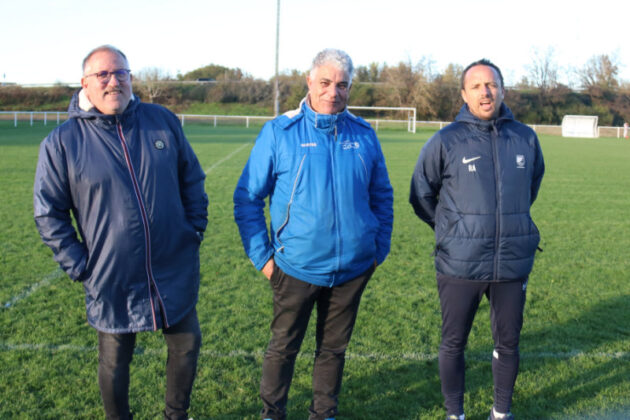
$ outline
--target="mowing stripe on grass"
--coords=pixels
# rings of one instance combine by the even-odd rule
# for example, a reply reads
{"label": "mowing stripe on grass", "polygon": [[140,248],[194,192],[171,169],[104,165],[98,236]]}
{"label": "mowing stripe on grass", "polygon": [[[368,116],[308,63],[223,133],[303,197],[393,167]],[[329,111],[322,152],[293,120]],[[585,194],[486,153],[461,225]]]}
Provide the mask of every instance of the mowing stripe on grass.
{"label": "mowing stripe on grass", "polygon": [[232,152],[222,159],[215,163],[206,170],[205,173],[206,175],[211,171],[224,162],[228,160],[247,146],[253,144],[248,142],[244,144]]}
{"label": "mowing stripe on grass", "polygon": [[32,285],[17,295],[12,298],[7,302],[2,305],[2,309],[3,308],[7,309],[13,306],[18,302],[26,298],[40,288],[46,286],[52,282],[52,281],[62,277],[64,273],[60,268],[58,268],[38,282]]}
{"label": "mowing stripe on grass", "polygon": [[[560,360],[580,358],[614,359],[612,360],[630,359],[630,352],[586,352],[578,350],[567,352],[547,352],[521,353],[521,359],[553,359]],[[65,344],[58,345],[50,344],[34,344],[30,343],[14,344],[0,342],[0,351],[45,351],[52,352],[65,351],[82,353],[89,352],[97,352],[97,346],[84,346]],[[365,354],[348,352],[345,357],[349,360],[355,359],[362,360],[391,361],[437,361],[438,354],[414,353],[390,354],[377,353],[373,354]],[[212,350],[202,349],[199,354],[213,358],[264,358],[264,350],[253,352],[242,350],[235,350],[225,353]],[[134,353],[140,355],[158,356],[166,353],[166,347],[159,349],[149,349],[141,347],[136,347]],[[491,353],[466,353],[467,360],[478,361],[490,361]],[[314,356],[309,352],[300,352],[297,357],[310,359]]]}

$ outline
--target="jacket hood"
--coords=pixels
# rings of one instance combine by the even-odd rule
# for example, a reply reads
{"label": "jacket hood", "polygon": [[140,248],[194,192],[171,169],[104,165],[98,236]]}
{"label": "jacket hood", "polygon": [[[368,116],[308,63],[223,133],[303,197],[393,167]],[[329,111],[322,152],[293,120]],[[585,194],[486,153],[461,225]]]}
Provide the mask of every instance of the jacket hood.
{"label": "jacket hood", "polygon": [[[74,93],[69,105],[68,112],[70,118],[86,118],[84,119],[97,118],[107,120],[111,120],[115,119],[116,115],[106,115],[97,110],[87,97],[84,90],[80,89]],[[140,101],[136,96],[132,94],[131,100],[122,115],[123,118],[133,113]]]}
{"label": "jacket hood", "polygon": [[471,124],[484,131],[490,131],[494,127],[499,126],[506,121],[515,120],[512,111],[502,102],[498,117],[492,120],[482,120],[472,114],[469,109],[467,104],[463,105],[455,119],[456,122],[461,122]]}

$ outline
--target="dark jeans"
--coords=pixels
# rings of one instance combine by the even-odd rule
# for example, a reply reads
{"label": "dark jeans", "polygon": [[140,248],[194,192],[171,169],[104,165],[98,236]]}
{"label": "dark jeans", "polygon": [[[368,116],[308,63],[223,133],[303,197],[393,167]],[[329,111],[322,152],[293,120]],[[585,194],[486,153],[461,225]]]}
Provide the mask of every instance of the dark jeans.
{"label": "dark jeans", "polygon": [[317,306],[316,347],[312,381],[313,397],[309,411],[311,420],[318,420],[333,417],[337,414],[338,395],[340,391],[345,360],[345,353],[355,323],[362,294],[370,277],[374,271],[373,267],[353,280],[331,288],[313,285],[290,276],[276,266],[270,280],[274,293],[274,317],[271,325],[272,337],[268,346],[263,363],[260,393],[263,403],[262,418],[281,420],[286,419],[286,406],[296,358],[303,340],[313,308]]}
{"label": "dark jeans", "polygon": [[[187,316],[175,325],[163,330],[163,334],[168,348],[168,353],[166,369],[167,378],[164,419],[188,419],[187,411],[190,404],[190,396],[196,372],[197,361],[201,344],[201,333],[196,311],[194,307]],[[101,394],[107,419],[131,419],[132,415],[130,411],[128,399],[129,381],[129,366],[132,359],[136,337],[136,333],[122,334],[113,334],[105,333],[98,331],[99,357],[98,377]]]}
{"label": "dark jeans", "polygon": [[526,281],[500,282],[482,282],[452,279],[438,273],[437,281],[442,313],[442,338],[439,354],[439,369],[445,405],[448,414],[462,414],[465,388],[465,362],[464,351],[476,312],[484,295],[488,298],[490,305],[490,312],[494,350],[492,360],[492,366],[494,386],[494,405],[497,411],[507,413],[510,409],[513,391],[519,368],[519,342],[523,319],[523,313],[526,297]]}

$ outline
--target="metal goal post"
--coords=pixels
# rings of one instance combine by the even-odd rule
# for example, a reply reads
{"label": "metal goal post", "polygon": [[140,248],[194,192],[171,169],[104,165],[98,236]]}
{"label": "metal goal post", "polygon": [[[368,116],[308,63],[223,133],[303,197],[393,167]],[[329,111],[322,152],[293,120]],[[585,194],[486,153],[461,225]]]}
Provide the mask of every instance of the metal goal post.
{"label": "metal goal post", "polygon": [[[381,111],[388,111],[403,112],[407,112],[407,131],[409,132],[416,133],[416,108],[410,107],[383,107],[361,106],[348,106],[347,108],[351,110],[358,110]],[[375,129],[378,131],[378,125],[379,119],[375,119],[376,125]],[[367,121],[371,119],[366,118]]]}

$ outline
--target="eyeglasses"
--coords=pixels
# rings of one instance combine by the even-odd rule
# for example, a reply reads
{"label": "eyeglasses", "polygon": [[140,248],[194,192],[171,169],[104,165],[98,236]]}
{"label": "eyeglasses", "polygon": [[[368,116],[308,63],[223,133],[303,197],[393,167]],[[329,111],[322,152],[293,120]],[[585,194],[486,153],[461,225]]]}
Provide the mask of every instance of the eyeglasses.
{"label": "eyeglasses", "polygon": [[130,69],[118,69],[110,72],[106,71],[102,71],[86,75],[84,77],[96,76],[97,80],[102,83],[108,83],[110,80],[113,74],[119,82],[127,81],[129,77],[130,73]]}

